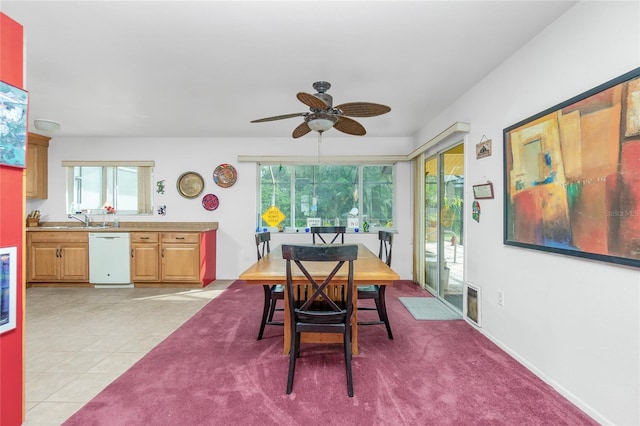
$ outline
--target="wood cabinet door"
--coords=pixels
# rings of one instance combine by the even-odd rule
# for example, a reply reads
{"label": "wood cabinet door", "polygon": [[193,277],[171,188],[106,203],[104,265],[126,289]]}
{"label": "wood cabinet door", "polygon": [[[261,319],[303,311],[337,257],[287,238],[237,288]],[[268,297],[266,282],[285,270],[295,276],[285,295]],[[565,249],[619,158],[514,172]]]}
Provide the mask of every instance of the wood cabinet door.
{"label": "wood cabinet door", "polygon": [[29,133],[28,138],[26,158],[25,189],[25,194],[27,198],[48,199],[48,148],[50,138],[35,134]]}
{"label": "wood cabinet door", "polygon": [[200,280],[199,261],[199,244],[182,243],[170,244],[172,243],[163,244],[161,250],[161,281],[188,281],[197,282]]}
{"label": "wood cabinet door", "polygon": [[133,282],[146,281],[160,281],[159,264],[159,247],[157,243],[131,243],[131,278]]}
{"label": "wood cabinet door", "polygon": [[84,243],[60,244],[60,279],[64,280],[85,281],[89,280],[89,267],[88,244]]}
{"label": "wood cabinet door", "polygon": [[30,246],[28,276],[27,281],[55,281],[59,279],[59,268],[60,264],[59,257],[59,245],[56,243],[35,243]]}

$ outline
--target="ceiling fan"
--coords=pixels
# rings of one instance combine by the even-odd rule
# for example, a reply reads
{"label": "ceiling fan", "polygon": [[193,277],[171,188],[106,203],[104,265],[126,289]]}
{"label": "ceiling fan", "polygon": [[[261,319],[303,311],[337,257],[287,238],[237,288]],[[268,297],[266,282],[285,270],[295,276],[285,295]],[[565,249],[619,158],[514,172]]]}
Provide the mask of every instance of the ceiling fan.
{"label": "ceiling fan", "polygon": [[312,95],[301,91],[296,95],[299,100],[310,108],[310,112],[304,112],[281,115],[254,120],[250,123],[258,123],[298,117],[304,117],[304,122],[295,128],[292,134],[293,138],[298,138],[313,130],[322,133],[332,128],[351,135],[361,136],[366,134],[366,130],[361,124],[349,117],[371,117],[381,115],[388,112],[392,109],[385,105],[366,102],[354,102],[341,104],[333,107],[333,97],[325,92],[332,86],[329,82],[323,81],[313,82],[313,88],[318,92]]}

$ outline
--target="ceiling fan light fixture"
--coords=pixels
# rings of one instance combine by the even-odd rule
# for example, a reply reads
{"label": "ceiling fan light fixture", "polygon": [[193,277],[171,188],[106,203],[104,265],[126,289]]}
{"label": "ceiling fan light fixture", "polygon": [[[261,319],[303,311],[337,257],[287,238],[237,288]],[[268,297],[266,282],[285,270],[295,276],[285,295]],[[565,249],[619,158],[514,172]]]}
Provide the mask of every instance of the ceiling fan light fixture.
{"label": "ceiling fan light fixture", "polygon": [[58,122],[46,119],[34,119],[34,127],[38,130],[49,133],[53,133],[59,131],[61,128],[61,124]]}
{"label": "ceiling fan light fixture", "polygon": [[315,113],[309,115],[306,120],[308,125],[311,130],[316,131],[321,133],[330,129],[334,126],[337,121],[337,117],[329,114],[323,113]]}

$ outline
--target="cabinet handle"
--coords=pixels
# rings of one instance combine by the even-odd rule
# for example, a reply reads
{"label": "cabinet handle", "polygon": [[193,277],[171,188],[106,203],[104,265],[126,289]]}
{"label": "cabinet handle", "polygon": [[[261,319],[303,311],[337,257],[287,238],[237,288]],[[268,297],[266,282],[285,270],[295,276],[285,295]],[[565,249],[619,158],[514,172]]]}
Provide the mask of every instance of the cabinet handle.
{"label": "cabinet handle", "polygon": [[148,240],[151,238],[149,237],[140,237],[141,240]]}
{"label": "cabinet handle", "polygon": [[134,249],[131,249],[131,258],[135,257],[134,256]]}
{"label": "cabinet handle", "polygon": [[176,240],[183,240],[186,238],[184,237],[176,237]]}
{"label": "cabinet handle", "polygon": [[161,257],[166,257],[164,255],[165,251],[164,247],[161,251]]}
{"label": "cabinet handle", "polygon": [[56,250],[56,257],[59,257],[57,258],[61,257],[61,250],[62,249],[58,248]]}

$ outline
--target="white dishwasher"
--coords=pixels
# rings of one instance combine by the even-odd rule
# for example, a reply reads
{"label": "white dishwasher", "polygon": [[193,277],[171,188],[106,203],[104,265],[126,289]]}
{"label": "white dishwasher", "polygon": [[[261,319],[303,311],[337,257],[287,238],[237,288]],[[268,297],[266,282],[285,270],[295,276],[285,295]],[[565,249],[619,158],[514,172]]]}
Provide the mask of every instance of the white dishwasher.
{"label": "white dishwasher", "polygon": [[130,276],[130,233],[108,232],[97,232],[95,233],[89,233],[89,281],[97,287],[104,286],[116,286],[121,287],[123,283],[128,287],[132,287]]}

